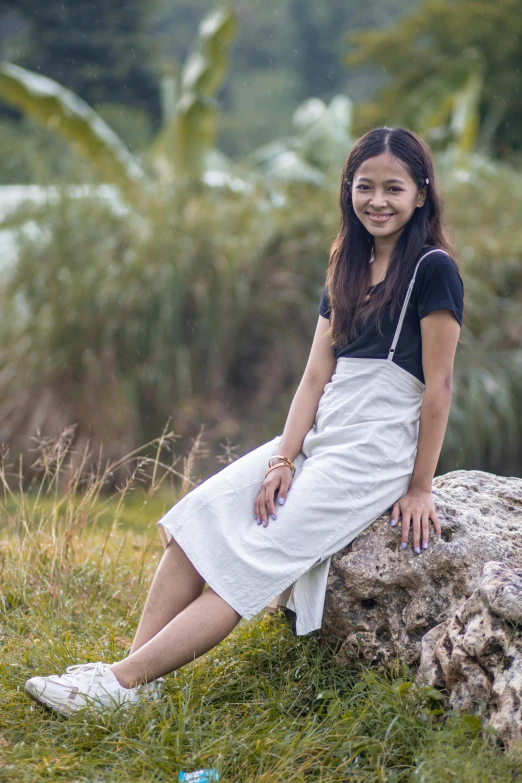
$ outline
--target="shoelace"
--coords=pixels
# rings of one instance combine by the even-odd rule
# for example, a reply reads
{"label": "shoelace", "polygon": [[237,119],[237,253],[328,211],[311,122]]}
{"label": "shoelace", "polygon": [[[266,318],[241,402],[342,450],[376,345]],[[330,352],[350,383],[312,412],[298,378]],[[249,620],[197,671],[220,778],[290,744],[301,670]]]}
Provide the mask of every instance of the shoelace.
{"label": "shoelace", "polygon": [[65,674],[74,677],[79,674],[91,672],[91,676],[88,685],[89,690],[93,682],[96,677],[105,674],[108,668],[108,664],[101,662],[94,662],[96,663],[78,664],[67,667]]}
{"label": "shoelace", "polygon": [[[78,664],[67,667],[65,672],[65,676],[75,677],[79,674],[86,673],[92,671],[88,685],[89,690],[95,678],[100,675],[104,675],[109,667],[109,664],[101,662],[93,662],[95,663]],[[160,677],[145,684],[138,686],[140,690],[153,690],[160,689],[164,682],[164,677]],[[56,675],[51,675],[55,679],[60,679],[60,677]]]}

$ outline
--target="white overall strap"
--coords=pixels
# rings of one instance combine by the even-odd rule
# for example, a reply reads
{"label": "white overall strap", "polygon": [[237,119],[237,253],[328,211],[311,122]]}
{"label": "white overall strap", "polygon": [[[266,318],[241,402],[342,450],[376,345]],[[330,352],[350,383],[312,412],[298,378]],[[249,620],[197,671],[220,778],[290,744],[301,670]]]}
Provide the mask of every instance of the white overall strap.
{"label": "white overall strap", "polygon": [[415,280],[418,268],[422,260],[431,253],[437,252],[441,252],[449,256],[449,254],[439,248],[435,248],[424,254],[419,260],[415,268],[413,276],[408,287],[395,333],[391,347],[387,358],[389,361],[393,361],[393,356],[400,334],[403,322]]}

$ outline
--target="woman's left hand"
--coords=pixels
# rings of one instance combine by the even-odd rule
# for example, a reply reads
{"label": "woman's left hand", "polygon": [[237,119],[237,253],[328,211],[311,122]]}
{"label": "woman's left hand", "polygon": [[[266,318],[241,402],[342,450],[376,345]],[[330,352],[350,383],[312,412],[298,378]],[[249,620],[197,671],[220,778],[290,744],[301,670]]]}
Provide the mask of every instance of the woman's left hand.
{"label": "woman's left hand", "polygon": [[390,520],[390,524],[394,526],[399,522],[399,518],[402,514],[402,538],[401,549],[407,548],[411,523],[413,527],[413,549],[419,555],[421,551],[421,537],[422,539],[422,548],[427,550],[429,537],[429,522],[431,518],[437,538],[441,538],[441,528],[431,491],[410,488],[404,496],[394,504]]}

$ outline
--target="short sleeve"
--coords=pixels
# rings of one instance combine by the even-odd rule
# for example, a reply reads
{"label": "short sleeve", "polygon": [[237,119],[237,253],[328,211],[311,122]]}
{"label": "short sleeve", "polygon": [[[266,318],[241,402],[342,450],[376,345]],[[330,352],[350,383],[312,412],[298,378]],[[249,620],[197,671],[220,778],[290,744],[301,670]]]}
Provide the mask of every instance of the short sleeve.
{"label": "short sleeve", "polygon": [[415,285],[417,289],[417,312],[420,320],[431,312],[441,309],[448,309],[452,311],[460,325],[462,325],[463,311],[464,285],[456,264],[450,256],[442,253],[433,254],[422,261],[418,269]]}
{"label": "short sleeve", "polygon": [[331,310],[330,305],[329,298],[325,289],[323,289],[318,311],[320,315],[330,320]]}

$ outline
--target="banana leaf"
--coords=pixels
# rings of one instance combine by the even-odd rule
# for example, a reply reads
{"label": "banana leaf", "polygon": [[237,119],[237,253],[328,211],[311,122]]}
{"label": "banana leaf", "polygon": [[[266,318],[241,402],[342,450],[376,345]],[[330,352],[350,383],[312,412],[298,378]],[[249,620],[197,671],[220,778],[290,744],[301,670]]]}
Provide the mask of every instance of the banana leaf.
{"label": "banana leaf", "polygon": [[133,184],[145,178],[145,174],[138,162],[118,136],[87,103],[70,90],[49,78],[4,61],[0,63],[0,98],[21,110],[24,114],[37,120],[62,135],[81,153],[87,157],[100,174],[103,181],[123,185]]}
{"label": "banana leaf", "polygon": [[228,48],[236,35],[237,21],[233,12],[226,9],[218,9],[207,16],[200,24],[198,38],[181,72],[179,97],[173,115],[165,124],[152,146],[150,153],[152,165],[161,178],[172,181],[179,177],[198,179],[203,175],[209,152],[214,148],[217,134],[218,105],[214,95],[222,84],[229,68]]}

